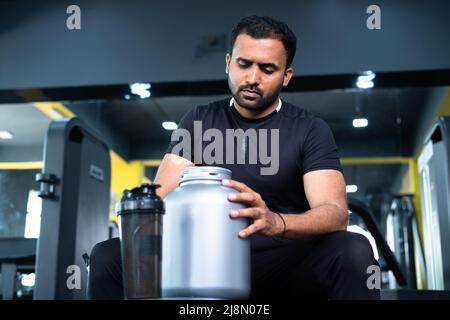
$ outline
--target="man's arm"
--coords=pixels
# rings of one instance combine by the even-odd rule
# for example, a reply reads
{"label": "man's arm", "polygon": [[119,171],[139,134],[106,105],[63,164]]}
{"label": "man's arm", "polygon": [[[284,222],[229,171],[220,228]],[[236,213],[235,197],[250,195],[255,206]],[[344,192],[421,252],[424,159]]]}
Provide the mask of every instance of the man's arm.
{"label": "man's arm", "polygon": [[286,229],[284,233],[284,226],[283,222],[278,214],[269,210],[259,194],[240,182],[234,181],[224,181],[224,184],[236,188],[240,193],[228,196],[230,201],[246,203],[250,208],[230,212],[231,217],[245,217],[253,219],[253,223],[247,228],[238,233],[240,237],[247,237],[255,232],[265,236],[281,236],[291,239],[310,239],[319,237],[327,233],[340,230],[346,230],[348,219],[348,212],[346,200],[345,185],[344,179],[342,173],[336,170],[319,170],[306,173],[303,178],[304,183],[305,193],[311,209],[306,212],[301,214],[295,213],[284,213],[280,215],[286,223]]}
{"label": "man's arm", "polygon": [[164,157],[158,169],[154,182],[155,184],[159,184],[162,186],[157,189],[157,193],[162,199],[171,191],[177,187],[179,180],[181,171],[187,167],[194,166],[194,164],[188,160],[182,157],[173,154],[167,153]]}
{"label": "man's arm", "polygon": [[306,238],[313,238],[331,232],[341,230],[346,230],[348,222],[348,210],[346,198],[345,183],[344,178],[341,172],[336,170],[319,170],[306,173],[303,177],[304,187],[306,196],[311,209],[301,215],[285,214],[281,216],[285,219],[286,227],[285,237],[293,239]]}

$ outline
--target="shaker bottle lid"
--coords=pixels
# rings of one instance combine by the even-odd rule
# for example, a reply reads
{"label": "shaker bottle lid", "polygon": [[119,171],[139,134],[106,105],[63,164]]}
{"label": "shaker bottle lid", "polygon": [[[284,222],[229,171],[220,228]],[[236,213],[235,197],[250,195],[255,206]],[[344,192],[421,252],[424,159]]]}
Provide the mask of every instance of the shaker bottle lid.
{"label": "shaker bottle lid", "polygon": [[225,168],[210,166],[194,166],[192,167],[188,167],[182,170],[179,183],[180,183],[192,180],[216,180],[231,179],[231,170]]}
{"label": "shaker bottle lid", "polygon": [[142,213],[163,214],[164,212],[164,203],[162,199],[156,194],[156,189],[161,186],[156,184],[150,184],[146,183],[130,190],[124,190],[120,201],[116,207],[116,211],[118,215],[125,214],[137,211]]}

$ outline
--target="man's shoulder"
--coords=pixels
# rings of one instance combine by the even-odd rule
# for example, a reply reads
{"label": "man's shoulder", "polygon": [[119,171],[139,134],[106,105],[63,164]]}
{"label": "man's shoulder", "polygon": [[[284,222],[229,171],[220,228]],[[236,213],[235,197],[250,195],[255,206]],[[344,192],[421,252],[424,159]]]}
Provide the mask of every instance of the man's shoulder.
{"label": "man's shoulder", "polygon": [[217,117],[218,113],[223,112],[229,107],[230,98],[224,98],[224,99],[212,101],[207,104],[198,105],[191,109],[186,115],[189,119],[196,120],[203,120],[209,117]]}
{"label": "man's shoulder", "polygon": [[291,118],[295,118],[307,120],[307,121],[316,118],[316,116],[312,113],[306,109],[295,105],[284,100],[282,100],[282,106],[279,113],[286,117]]}
{"label": "man's shoulder", "polygon": [[194,108],[195,112],[196,112],[197,116],[203,116],[208,113],[215,112],[220,112],[224,110],[228,107],[229,107],[230,99],[232,98],[225,98],[218,100],[212,101],[207,104],[199,105]]}
{"label": "man's shoulder", "polygon": [[281,110],[280,108],[280,113],[286,118],[293,120],[297,123],[303,128],[307,131],[317,129],[322,130],[328,127],[327,122],[312,112],[304,108],[296,106],[283,100],[283,104]]}

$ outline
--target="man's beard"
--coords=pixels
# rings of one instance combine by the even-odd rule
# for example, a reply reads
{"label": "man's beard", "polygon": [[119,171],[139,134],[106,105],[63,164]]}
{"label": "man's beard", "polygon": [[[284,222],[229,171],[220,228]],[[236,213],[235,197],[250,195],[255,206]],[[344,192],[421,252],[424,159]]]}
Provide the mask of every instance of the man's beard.
{"label": "man's beard", "polygon": [[[263,111],[270,107],[278,98],[281,90],[282,85],[274,91],[265,94],[258,88],[254,86],[248,85],[243,85],[239,87],[236,91],[233,91],[233,87],[228,78],[228,83],[233,97],[237,104],[243,108],[253,111]],[[248,90],[255,91],[260,95],[254,99],[247,99],[243,97],[243,90]]]}

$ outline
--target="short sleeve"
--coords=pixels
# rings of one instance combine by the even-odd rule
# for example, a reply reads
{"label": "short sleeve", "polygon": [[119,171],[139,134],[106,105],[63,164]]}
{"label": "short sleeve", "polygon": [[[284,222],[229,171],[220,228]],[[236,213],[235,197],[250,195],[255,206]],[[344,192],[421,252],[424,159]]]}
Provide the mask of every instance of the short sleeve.
{"label": "short sleeve", "polygon": [[339,158],[338,149],[332,132],[330,128],[326,123],[326,122],[319,118],[313,118],[309,131],[307,132],[303,146],[301,157],[302,161],[303,175],[311,171],[323,169],[334,169],[343,172]]}
{"label": "short sleeve", "polygon": [[194,121],[196,120],[197,107],[185,114],[180,121],[177,129],[173,131],[171,136],[171,140],[165,154],[169,153],[174,154],[183,157],[192,162],[193,162],[193,148],[194,144],[192,140],[194,136]]}

